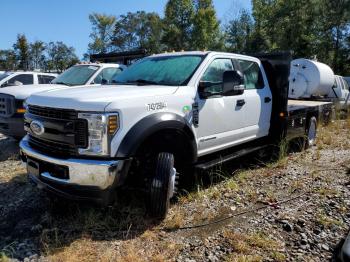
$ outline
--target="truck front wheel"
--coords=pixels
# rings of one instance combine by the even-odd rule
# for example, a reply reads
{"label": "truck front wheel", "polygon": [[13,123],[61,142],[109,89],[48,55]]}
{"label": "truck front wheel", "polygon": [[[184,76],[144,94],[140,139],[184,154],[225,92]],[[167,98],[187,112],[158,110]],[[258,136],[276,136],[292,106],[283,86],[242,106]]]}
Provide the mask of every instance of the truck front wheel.
{"label": "truck front wheel", "polygon": [[148,211],[151,216],[157,218],[165,218],[169,208],[170,204],[170,199],[174,196],[175,190],[176,170],[174,166],[174,158],[173,154],[163,152],[158,154],[156,158],[156,165],[155,174],[151,181],[150,185],[149,198],[149,206]]}
{"label": "truck front wheel", "polygon": [[317,119],[315,117],[311,117],[309,123],[307,131],[307,135],[306,140],[305,147],[308,148],[314,145],[315,145],[316,136],[317,132]]}

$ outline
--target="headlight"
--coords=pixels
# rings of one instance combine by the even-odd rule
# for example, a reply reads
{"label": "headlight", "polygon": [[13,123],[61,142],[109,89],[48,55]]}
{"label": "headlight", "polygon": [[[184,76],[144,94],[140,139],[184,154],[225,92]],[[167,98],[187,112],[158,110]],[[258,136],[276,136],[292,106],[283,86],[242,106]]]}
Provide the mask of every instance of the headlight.
{"label": "headlight", "polygon": [[110,152],[110,142],[114,135],[119,129],[119,116],[117,113],[105,114],[83,113],[79,113],[78,118],[82,119],[86,119],[88,122],[88,147],[79,149],[79,154],[83,155],[104,156],[108,156]]}

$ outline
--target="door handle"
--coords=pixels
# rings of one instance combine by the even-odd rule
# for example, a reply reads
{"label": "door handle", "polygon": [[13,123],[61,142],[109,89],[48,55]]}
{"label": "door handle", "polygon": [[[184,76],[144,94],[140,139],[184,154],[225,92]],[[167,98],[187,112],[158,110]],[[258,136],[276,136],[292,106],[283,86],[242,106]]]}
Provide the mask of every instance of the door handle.
{"label": "door handle", "polygon": [[242,106],[246,103],[244,99],[239,99],[241,100],[237,100],[236,106],[241,107]]}
{"label": "door handle", "polygon": [[272,99],[269,97],[265,97],[264,100],[265,103],[269,103]]}

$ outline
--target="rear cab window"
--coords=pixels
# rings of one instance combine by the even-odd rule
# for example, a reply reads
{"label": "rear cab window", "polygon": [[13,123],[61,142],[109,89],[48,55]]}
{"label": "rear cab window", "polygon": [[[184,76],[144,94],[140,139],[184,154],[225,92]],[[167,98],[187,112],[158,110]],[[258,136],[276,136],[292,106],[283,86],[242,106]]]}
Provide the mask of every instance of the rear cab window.
{"label": "rear cab window", "polygon": [[247,90],[254,89],[261,89],[265,87],[262,73],[259,64],[257,63],[258,62],[241,59],[236,59],[236,62],[237,60],[239,66],[239,70],[243,73],[245,89]]}
{"label": "rear cab window", "polygon": [[38,75],[38,80],[39,84],[50,84],[53,79],[55,78],[54,76],[46,75]]}

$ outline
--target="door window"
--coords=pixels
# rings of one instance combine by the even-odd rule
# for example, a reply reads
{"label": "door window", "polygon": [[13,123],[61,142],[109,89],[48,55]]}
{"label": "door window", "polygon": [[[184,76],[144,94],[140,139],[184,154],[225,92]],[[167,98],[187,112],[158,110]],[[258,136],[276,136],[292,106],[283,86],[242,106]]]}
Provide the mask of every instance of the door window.
{"label": "door window", "polygon": [[55,78],[54,76],[44,75],[38,75],[38,80],[39,84],[50,84],[53,79]]}
{"label": "door window", "polygon": [[244,76],[244,81],[245,89],[260,89],[264,87],[264,83],[261,71],[258,63],[251,61],[238,59],[238,64],[239,62],[240,69]]}
{"label": "door window", "polygon": [[34,84],[33,83],[33,75],[31,74],[19,74],[10,79],[8,82],[11,85],[19,85],[17,84],[22,83],[24,85]]}
{"label": "door window", "polygon": [[222,92],[223,76],[224,72],[227,71],[234,70],[234,68],[231,59],[215,59],[209,66],[206,70],[204,74],[201,79],[201,83],[205,85],[207,87],[206,91],[212,93],[210,94],[220,93]]}
{"label": "door window", "polygon": [[107,83],[111,83],[113,78],[115,77],[123,71],[119,68],[105,68],[98,74],[94,80],[94,84],[101,84],[103,79],[107,81]]}

